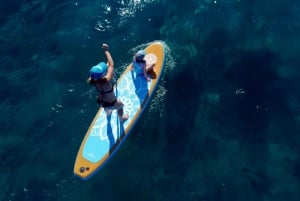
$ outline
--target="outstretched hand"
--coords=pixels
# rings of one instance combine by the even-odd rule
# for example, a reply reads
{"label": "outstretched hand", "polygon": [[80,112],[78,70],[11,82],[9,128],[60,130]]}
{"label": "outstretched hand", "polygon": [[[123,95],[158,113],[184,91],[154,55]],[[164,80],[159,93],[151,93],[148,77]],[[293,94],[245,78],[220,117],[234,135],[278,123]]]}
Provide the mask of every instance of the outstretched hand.
{"label": "outstretched hand", "polygon": [[109,50],[109,46],[106,44],[102,44],[102,48],[104,51],[108,51]]}

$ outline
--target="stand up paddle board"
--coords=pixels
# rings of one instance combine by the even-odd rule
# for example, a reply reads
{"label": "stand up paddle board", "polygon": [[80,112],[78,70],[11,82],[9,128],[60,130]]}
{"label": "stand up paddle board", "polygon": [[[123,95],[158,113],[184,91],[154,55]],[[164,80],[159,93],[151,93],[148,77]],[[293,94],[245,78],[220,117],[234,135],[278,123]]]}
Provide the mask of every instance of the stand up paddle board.
{"label": "stand up paddle board", "polygon": [[111,114],[107,114],[102,108],[99,109],[86,134],[83,140],[77,155],[74,167],[74,174],[83,180],[87,180],[97,172],[101,168],[102,168],[118,149],[122,143],[126,138],[139,118],[153,96],[161,78],[165,65],[165,49],[162,43],[157,41],[148,45],[145,49],[146,52],[145,59],[147,63],[154,63],[154,72],[151,76],[151,80],[147,81],[143,75],[138,75],[133,71],[130,70],[130,64],[120,77],[114,87],[115,95],[124,103],[124,113],[129,114],[129,119],[122,123],[119,119],[116,110],[113,110]]}

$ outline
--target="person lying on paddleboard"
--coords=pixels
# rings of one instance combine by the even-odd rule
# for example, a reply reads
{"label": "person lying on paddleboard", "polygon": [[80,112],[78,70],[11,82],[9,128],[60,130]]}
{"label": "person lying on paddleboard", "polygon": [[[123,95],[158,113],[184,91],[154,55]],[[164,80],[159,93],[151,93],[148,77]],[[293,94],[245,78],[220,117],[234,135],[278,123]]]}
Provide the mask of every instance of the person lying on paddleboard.
{"label": "person lying on paddleboard", "polygon": [[117,109],[118,115],[120,119],[122,122],[127,120],[128,119],[128,115],[127,114],[123,114],[123,103],[119,100],[117,100],[116,96],[113,90],[112,77],[113,79],[114,69],[114,63],[111,55],[109,51],[109,47],[107,44],[103,44],[102,47],[103,50],[107,60],[107,63],[103,62],[101,62],[95,66],[93,66],[90,70],[90,76],[87,81],[89,83],[95,86],[99,93],[97,97],[97,103],[100,105],[107,111],[114,109]]}
{"label": "person lying on paddleboard", "polygon": [[131,66],[131,71],[135,70],[134,71],[138,74],[136,75],[144,75],[147,81],[148,81],[152,80],[148,77],[147,73],[148,74],[152,75],[156,73],[154,73],[154,64],[147,64],[144,58],[146,54],[145,50],[140,50],[134,55],[133,60]]}

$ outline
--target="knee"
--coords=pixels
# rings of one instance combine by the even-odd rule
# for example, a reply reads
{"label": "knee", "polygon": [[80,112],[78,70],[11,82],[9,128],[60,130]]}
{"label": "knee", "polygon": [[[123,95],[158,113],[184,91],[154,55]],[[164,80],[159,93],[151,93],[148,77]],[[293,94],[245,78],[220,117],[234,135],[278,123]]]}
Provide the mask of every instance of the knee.
{"label": "knee", "polygon": [[118,108],[123,108],[124,105],[122,101],[118,100],[117,103]]}

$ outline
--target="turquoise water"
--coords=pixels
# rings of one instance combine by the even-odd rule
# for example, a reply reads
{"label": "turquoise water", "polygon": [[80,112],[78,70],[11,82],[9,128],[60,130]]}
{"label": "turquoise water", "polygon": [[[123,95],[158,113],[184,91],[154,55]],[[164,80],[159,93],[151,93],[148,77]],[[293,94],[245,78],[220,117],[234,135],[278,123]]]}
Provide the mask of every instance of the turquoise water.
{"label": "turquoise water", "polygon": [[[4,201],[34,200],[61,201],[65,200],[108,201],[128,200],[159,201],[211,201],[261,201],[300,201],[300,157],[299,153],[300,113],[299,59],[300,45],[300,2],[295,0],[197,0],[184,1],[156,0],[90,0],[80,1],[34,0],[11,0],[0,4],[0,54],[0,81],[1,85],[0,118],[1,131],[0,138],[0,199]],[[73,176],[73,166],[78,149],[86,131],[97,110],[95,99],[96,93],[86,82],[89,68],[104,59],[100,44],[109,43],[116,65],[116,79],[129,63],[135,50],[154,40],[163,40],[168,48],[167,69],[155,97],[124,144],[110,162],[90,180],[84,182]]]}

